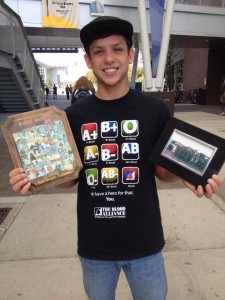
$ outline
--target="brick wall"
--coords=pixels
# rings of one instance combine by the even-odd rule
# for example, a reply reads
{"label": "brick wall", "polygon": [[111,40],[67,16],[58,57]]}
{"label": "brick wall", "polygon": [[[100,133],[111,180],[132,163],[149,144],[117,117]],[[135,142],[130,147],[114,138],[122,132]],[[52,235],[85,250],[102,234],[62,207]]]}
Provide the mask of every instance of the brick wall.
{"label": "brick wall", "polygon": [[219,99],[221,95],[221,77],[225,75],[225,48],[218,49],[214,48],[216,49],[210,49],[209,52],[208,68],[207,81],[207,98],[206,103],[209,104],[219,104]]}
{"label": "brick wall", "polygon": [[184,58],[184,65],[183,78],[183,82],[184,90],[194,89],[195,88],[199,88],[206,89],[206,84],[205,86],[207,76],[208,62],[208,49],[200,48],[187,48],[185,49]]}

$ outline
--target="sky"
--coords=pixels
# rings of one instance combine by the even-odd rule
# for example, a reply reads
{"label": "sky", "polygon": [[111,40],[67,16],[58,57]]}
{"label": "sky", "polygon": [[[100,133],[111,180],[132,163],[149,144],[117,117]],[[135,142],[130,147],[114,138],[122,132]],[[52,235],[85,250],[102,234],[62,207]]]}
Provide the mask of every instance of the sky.
{"label": "sky", "polygon": [[83,57],[84,53],[80,48],[78,53],[34,53],[34,56],[36,60],[43,63],[53,67],[66,66],[76,66],[76,64],[79,68],[81,72],[82,69],[85,75],[88,70],[88,69],[85,62]]}

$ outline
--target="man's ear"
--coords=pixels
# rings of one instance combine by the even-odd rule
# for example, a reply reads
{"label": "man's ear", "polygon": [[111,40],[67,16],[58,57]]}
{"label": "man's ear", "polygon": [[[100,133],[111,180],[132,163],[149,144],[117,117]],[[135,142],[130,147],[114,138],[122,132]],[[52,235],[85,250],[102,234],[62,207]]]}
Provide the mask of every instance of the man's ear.
{"label": "man's ear", "polygon": [[92,65],[91,60],[88,54],[86,52],[84,56],[84,57],[86,64],[89,69],[92,69]]}
{"label": "man's ear", "polygon": [[132,64],[134,60],[134,56],[135,52],[134,48],[131,48],[129,51],[129,64]]}

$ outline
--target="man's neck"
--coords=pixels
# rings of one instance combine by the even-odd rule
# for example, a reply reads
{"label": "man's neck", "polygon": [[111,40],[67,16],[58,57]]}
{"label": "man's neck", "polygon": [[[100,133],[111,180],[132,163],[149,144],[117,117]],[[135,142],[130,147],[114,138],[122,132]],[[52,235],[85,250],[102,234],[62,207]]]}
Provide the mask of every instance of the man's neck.
{"label": "man's neck", "polygon": [[121,98],[127,94],[129,90],[129,86],[125,86],[125,87],[121,89],[122,88],[108,87],[107,88],[99,87],[99,88],[95,94],[96,96],[97,97],[103,100],[113,100]]}

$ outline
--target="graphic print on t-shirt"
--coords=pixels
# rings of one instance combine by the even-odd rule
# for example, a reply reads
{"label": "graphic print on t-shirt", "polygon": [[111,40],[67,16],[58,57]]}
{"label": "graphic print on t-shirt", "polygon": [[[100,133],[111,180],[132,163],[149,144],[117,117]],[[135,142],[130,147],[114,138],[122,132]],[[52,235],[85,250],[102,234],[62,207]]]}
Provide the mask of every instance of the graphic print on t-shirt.
{"label": "graphic print on t-shirt", "polygon": [[116,144],[105,144],[101,145],[101,157],[102,161],[114,161],[118,159],[118,145]]}
{"label": "graphic print on t-shirt", "polygon": [[81,130],[82,137],[83,141],[87,141],[94,140],[98,138],[98,128],[96,123],[90,123],[86,124],[83,124]]}
{"label": "graphic print on t-shirt", "polygon": [[96,145],[92,145],[90,146],[86,146],[84,149],[84,163],[97,162],[99,159],[99,151],[97,146]]}
{"label": "graphic print on t-shirt", "polygon": [[122,170],[122,182],[125,184],[138,184],[139,180],[139,168],[135,167],[124,167]]}
{"label": "graphic print on t-shirt", "polygon": [[139,144],[137,143],[123,143],[122,146],[121,150],[122,154],[122,159],[125,160],[138,160],[139,158]]}
{"label": "graphic print on t-shirt", "polygon": [[[84,148],[84,163],[86,164],[87,168],[85,172],[87,185],[93,187],[102,186],[110,188],[115,187],[119,184],[123,186],[134,188],[139,182],[139,168],[133,164],[138,164],[140,150],[139,149],[139,143],[136,141],[139,134],[139,122],[136,120],[122,120],[119,125],[117,121],[110,120],[102,122],[99,127],[97,123],[89,123],[83,124],[81,128],[82,138],[86,145]],[[101,161],[101,167],[98,166]],[[97,132],[99,128],[101,132]]]}
{"label": "graphic print on t-shirt", "polygon": [[105,121],[107,122],[102,122],[101,125],[101,137],[104,138],[116,138],[118,135],[118,123],[115,121]]}
{"label": "graphic print on t-shirt", "polygon": [[98,183],[98,169],[96,168],[91,168],[93,169],[88,169],[85,171],[86,175],[87,184],[91,186],[97,185]]}
{"label": "graphic print on t-shirt", "polygon": [[126,208],[124,207],[95,207],[94,210],[94,214],[95,218],[125,218],[126,216]]}
{"label": "graphic print on t-shirt", "polygon": [[102,168],[101,173],[101,181],[103,185],[105,185],[118,184],[119,176],[118,172],[118,168],[113,167],[111,168]]}
{"label": "graphic print on t-shirt", "polygon": [[136,120],[124,120],[123,122],[122,120],[121,127],[121,133],[122,137],[134,137],[138,136],[139,132],[139,130],[138,121]]}

